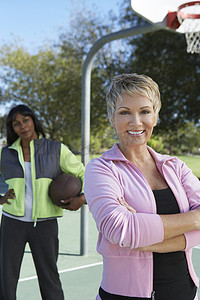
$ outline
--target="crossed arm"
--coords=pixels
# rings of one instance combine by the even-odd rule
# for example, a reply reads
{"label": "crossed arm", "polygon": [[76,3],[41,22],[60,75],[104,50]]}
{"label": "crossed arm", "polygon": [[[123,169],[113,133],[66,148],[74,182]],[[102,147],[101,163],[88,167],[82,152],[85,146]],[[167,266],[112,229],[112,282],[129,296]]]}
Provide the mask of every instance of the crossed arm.
{"label": "crossed arm", "polygon": [[181,235],[176,237],[171,238],[160,243],[144,247],[136,248],[139,250],[149,252],[165,253],[169,252],[182,251],[185,249],[186,245],[186,240],[184,234]]}
{"label": "crossed arm", "polygon": [[164,238],[163,242],[148,246],[138,248],[138,250],[153,252],[165,253],[168,252],[181,251],[185,249],[186,247],[186,239],[184,233],[187,232],[194,230],[200,230],[200,209],[196,209],[190,211],[186,213],[181,213],[173,215],[160,215],[161,218],[163,223],[164,231]]}
{"label": "crossed arm", "polygon": [[[194,230],[200,230],[200,207],[199,209],[188,211],[190,212],[168,215],[160,215],[163,223],[164,231],[164,239],[161,243],[157,243],[152,245],[137,248],[138,250],[150,252],[166,253],[169,252],[181,251],[185,250],[186,246],[186,239],[184,233]],[[121,205],[125,206],[127,209],[133,213],[136,213],[135,209],[127,204],[124,198],[120,198],[122,199],[118,199]]]}

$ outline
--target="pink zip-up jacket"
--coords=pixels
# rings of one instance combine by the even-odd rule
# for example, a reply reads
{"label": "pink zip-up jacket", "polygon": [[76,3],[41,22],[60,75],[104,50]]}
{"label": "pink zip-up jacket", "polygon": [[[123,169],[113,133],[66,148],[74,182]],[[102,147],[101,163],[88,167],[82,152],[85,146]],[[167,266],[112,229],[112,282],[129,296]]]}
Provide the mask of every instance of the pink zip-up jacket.
{"label": "pink zip-up jacket", "polygon": [[[137,248],[162,242],[164,237],[164,232],[162,220],[156,211],[156,205],[154,196],[152,190],[141,171],[132,163],[124,157],[116,143],[112,148],[106,152],[99,158],[95,158],[87,165],[85,175],[85,184],[84,191],[88,205],[96,223],[99,233],[97,245],[97,250],[103,257],[103,273],[101,287],[107,292],[120,295],[132,297],[143,297],[150,298],[153,290],[153,256],[152,252],[146,252],[137,250]],[[148,149],[155,161],[158,169],[175,195],[181,213],[200,207],[200,181],[193,175],[191,170],[179,158],[158,154],[149,147]],[[191,257],[192,251],[192,247],[200,244],[200,229],[185,233],[186,241],[186,247],[185,252],[191,277],[198,288],[199,282],[193,268]],[[123,197],[125,198],[126,202],[136,210],[136,213],[131,212],[117,200]],[[101,300],[99,294],[95,300]]]}

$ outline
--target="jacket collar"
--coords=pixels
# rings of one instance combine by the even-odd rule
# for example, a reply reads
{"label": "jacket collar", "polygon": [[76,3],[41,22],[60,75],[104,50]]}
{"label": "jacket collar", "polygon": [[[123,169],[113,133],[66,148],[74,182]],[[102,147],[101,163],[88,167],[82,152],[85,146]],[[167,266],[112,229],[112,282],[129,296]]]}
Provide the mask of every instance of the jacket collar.
{"label": "jacket collar", "polygon": [[[102,154],[102,158],[106,160],[119,161],[129,162],[128,160],[123,154],[120,150],[118,144],[119,143],[115,143],[112,148]],[[148,149],[151,154],[156,162],[156,163],[160,163],[162,164],[167,161],[172,160],[175,158],[168,155],[166,155],[160,154],[154,151],[151,147],[147,146]]]}
{"label": "jacket collar", "polygon": [[[8,146],[8,148],[17,150],[17,148],[18,150],[20,146],[21,148],[21,138],[19,137],[12,145]],[[39,138],[37,139],[42,139],[43,138],[42,134],[39,134]],[[33,140],[29,143],[32,144],[34,140]]]}

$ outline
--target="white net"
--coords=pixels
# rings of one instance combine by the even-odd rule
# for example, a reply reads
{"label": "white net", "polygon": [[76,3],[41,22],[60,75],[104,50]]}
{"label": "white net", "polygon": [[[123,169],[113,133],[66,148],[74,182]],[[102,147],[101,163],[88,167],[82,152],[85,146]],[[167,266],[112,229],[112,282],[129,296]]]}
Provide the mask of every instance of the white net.
{"label": "white net", "polygon": [[177,16],[180,23],[185,33],[186,43],[187,41],[187,52],[190,53],[200,53],[200,18],[197,17],[197,15],[200,15],[200,2],[191,6],[187,6],[181,9],[178,14]]}

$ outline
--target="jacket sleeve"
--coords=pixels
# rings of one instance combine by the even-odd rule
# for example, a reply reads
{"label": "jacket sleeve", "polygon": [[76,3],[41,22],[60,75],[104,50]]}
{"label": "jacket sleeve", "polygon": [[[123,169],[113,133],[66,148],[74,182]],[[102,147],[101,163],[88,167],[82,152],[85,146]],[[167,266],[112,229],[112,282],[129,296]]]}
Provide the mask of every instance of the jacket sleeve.
{"label": "jacket sleeve", "polygon": [[126,207],[122,206],[118,200],[123,196],[123,190],[119,183],[118,178],[114,174],[109,166],[103,163],[101,159],[94,159],[87,165],[85,175],[85,186],[84,190],[87,202],[90,210],[96,223],[98,230],[102,233],[104,237],[112,243],[117,244],[122,247],[128,247],[132,249],[157,243],[163,241],[164,233],[163,224],[160,217],[156,214],[134,213],[129,211]]}
{"label": "jacket sleeve", "polygon": [[[190,209],[190,210],[200,208],[200,182],[199,180],[186,165],[186,164],[182,162],[181,169],[181,181],[184,188],[186,192],[188,198]],[[191,248],[200,244],[200,230],[196,230],[185,233],[186,243],[186,249],[187,249]]]}
{"label": "jacket sleeve", "polygon": [[69,149],[68,147],[63,144],[61,144],[61,149],[60,162],[60,166],[62,170],[64,173],[68,173],[74,175],[81,180],[82,184],[82,193],[84,189],[84,177],[85,167]]}

